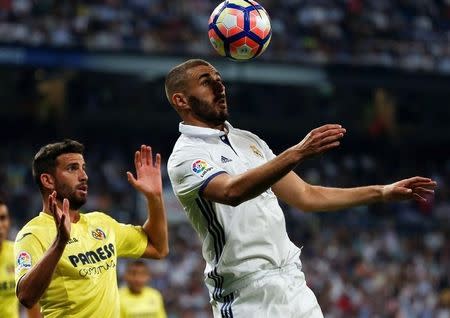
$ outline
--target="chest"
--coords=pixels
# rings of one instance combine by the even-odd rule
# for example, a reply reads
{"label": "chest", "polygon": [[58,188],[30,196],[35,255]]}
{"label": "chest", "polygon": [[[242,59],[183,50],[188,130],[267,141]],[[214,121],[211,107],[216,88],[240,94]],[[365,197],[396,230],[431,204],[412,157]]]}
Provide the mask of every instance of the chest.
{"label": "chest", "polygon": [[219,141],[210,148],[210,153],[215,163],[226,171],[232,175],[242,173],[250,169],[260,166],[269,160],[261,147],[257,142],[238,136],[231,136],[228,138],[221,137]]}
{"label": "chest", "polygon": [[14,259],[12,249],[9,253],[0,253],[0,294],[14,293],[15,284],[14,269]]}
{"label": "chest", "polygon": [[90,279],[98,277],[105,273],[115,269],[117,260],[116,251],[115,236],[113,231],[106,227],[74,226],[71,231],[71,237],[67,244],[64,252],[58,264],[57,270],[60,275],[68,278],[79,279],[79,278]]}

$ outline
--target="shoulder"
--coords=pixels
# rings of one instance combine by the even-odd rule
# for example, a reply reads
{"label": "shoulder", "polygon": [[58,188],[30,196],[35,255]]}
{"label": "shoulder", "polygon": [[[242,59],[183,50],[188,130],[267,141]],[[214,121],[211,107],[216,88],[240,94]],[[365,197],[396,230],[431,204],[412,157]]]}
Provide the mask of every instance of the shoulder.
{"label": "shoulder", "polygon": [[31,233],[37,236],[39,235],[43,235],[48,234],[49,223],[50,224],[54,225],[54,221],[52,217],[52,216],[42,213],[40,213],[40,214],[29,221],[24,225],[18,233],[17,238],[26,233]]}
{"label": "shoulder", "polygon": [[6,240],[5,242],[4,240],[4,245],[7,250],[13,250],[14,248],[14,241]]}
{"label": "shoulder", "polygon": [[103,212],[97,211],[92,211],[94,212],[85,213],[81,214],[84,216],[81,216],[87,219],[87,220],[92,221],[98,220],[115,222],[115,219]]}
{"label": "shoulder", "polygon": [[191,161],[195,159],[201,159],[199,158],[207,159],[204,157],[209,157],[211,152],[210,150],[211,148],[206,145],[200,138],[195,138],[199,140],[198,142],[192,141],[181,144],[175,146],[168,160],[167,167],[169,171],[179,166],[187,161]]}
{"label": "shoulder", "polygon": [[254,133],[247,130],[245,130],[237,128],[233,128],[233,133],[234,133],[239,136],[246,138],[251,139],[255,142],[259,142],[263,140],[260,137]]}
{"label": "shoulder", "polygon": [[162,296],[159,290],[156,289],[151,287],[144,287],[144,292],[150,297],[162,297]]}

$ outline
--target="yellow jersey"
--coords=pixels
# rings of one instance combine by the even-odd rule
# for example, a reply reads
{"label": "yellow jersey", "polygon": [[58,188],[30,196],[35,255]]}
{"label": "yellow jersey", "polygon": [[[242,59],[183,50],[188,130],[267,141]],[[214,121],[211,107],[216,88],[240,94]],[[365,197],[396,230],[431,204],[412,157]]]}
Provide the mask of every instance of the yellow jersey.
{"label": "yellow jersey", "polygon": [[126,287],[119,288],[121,314],[120,318],[167,318],[165,310],[163,299],[159,291],[153,288],[145,287],[140,294],[134,294]]}
{"label": "yellow jersey", "polygon": [[[44,317],[100,317],[105,318],[119,317],[120,307],[116,273],[117,267],[117,257],[140,257],[145,251],[147,244],[147,237],[141,226],[121,224],[106,214],[99,212],[94,212],[86,214],[80,214],[79,222],[71,224],[71,234],[61,258],[58,262],[49,286],[40,299],[41,312]],[[57,233],[53,216],[42,212],[21,229],[17,235],[14,247],[16,262],[15,279],[17,283],[41,258],[54,241]]]}
{"label": "yellow jersey", "polygon": [[0,317],[17,318],[19,317],[19,312],[18,301],[15,292],[14,267],[15,258],[14,255],[14,242],[8,241],[4,241],[1,246],[0,255]]}

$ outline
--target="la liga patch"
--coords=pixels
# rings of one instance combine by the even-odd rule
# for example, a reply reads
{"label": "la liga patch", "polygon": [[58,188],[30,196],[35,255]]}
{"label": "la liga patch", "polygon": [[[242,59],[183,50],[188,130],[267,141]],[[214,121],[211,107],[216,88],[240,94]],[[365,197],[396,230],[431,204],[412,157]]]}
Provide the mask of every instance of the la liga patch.
{"label": "la liga patch", "polygon": [[210,172],[214,170],[214,167],[208,164],[205,160],[199,159],[196,160],[192,162],[191,168],[195,175],[199,176],[199,177],[203,178]]}
{"label": "la liga patch", "polygon": [[27,269],[31,268],[32,262],[31,256],[28,252],[24,251],[21,251],[18,256],[17,259],[17,269],[19,270],[23,269]]}

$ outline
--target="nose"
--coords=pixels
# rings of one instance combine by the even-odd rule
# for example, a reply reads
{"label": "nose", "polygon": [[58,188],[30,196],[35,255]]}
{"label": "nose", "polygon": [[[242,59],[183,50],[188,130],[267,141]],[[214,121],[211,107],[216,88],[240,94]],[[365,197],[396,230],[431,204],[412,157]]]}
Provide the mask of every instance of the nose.
{"label": "nose", "polygon": [[222,94],[224,92],[225,88],[225,87],[221,81],[214,81],[214,85],[213,88],[214,92],[217,96],[217,94]]}
{"label": "nose", "polygon": [[88,179],[88,174],[87,176],[86,170],[82,169],[81,168],[80,178],[79,176],[80,180],[81,181],[87,181]]}

